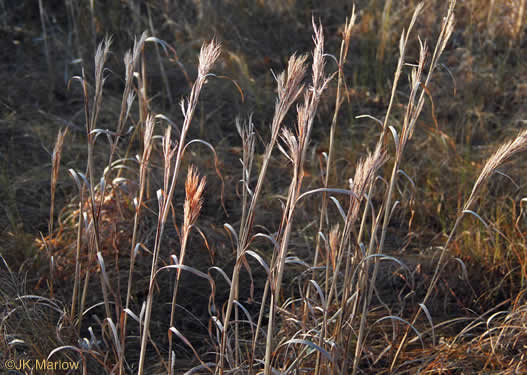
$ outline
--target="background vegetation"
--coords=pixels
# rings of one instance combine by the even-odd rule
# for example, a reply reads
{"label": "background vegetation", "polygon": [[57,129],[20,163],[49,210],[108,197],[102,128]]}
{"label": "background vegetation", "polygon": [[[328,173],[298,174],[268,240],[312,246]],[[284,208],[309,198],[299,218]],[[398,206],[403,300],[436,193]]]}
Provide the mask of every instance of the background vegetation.
{"label": "background vegetation", "polygon": [[[360,0],[355,3],[340,1],[209,0],[87,1],[56,0],[4,1],[0,5],[2,86],[0,100],[0,269],[0,358],[70,358],[84,361],[87,373],[182,373],[186,371],[255,373],[272,369],[286,373],[417,372],[454,373],[527,371],[526,282],[527,277],[525,163],[513,154],[524,149],[527,87],[525,0],[457,1],[454,28],[446,35],[450,4],[444,1],[382,0]],[[333,189],[298,199],[301,194],[324,187]],[[434,47],[444,41],[444,52],[434,61]],[[289,71],[279,87],[281,71]],[[424,56],[420,40],[429,46]],[[198,139],[184,151],[179,147]]]}

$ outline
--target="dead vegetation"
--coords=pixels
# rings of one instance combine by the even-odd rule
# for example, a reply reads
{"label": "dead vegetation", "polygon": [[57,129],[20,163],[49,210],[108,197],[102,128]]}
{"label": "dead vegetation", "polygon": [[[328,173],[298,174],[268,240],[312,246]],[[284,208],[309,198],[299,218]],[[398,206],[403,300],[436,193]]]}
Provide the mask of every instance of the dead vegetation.
{"label": "dead vegetation", "polygon": [[[18,52],[3,59],[14,85],[2,99],[1,197],[5,214],[1,238],[0,359],[59,358],[83,362],[83,373],[262,373],[313,374],[526,372],[525,280],[527,275],[523,167],[516,157],[526,147],[525,112],[525,1],[462,2],[358,1],[357,10],[329,0],[312,9],[301,1],[276,2],[270,1],[182,1],[178,9],[171,1],[123,1],[105,7],[95,1],[77,3],[68,0],[40,2],[28,14],[38,15],[36,24],[17,4],[3,5],[0,21],[5,43],[12,42]],[[32,172],[44,166],[48,177]],[[294,50],[288,43],[298,33]],[[49,157],[41,162],[42,147]],[[312,41],[305,28],[310,22]]]}

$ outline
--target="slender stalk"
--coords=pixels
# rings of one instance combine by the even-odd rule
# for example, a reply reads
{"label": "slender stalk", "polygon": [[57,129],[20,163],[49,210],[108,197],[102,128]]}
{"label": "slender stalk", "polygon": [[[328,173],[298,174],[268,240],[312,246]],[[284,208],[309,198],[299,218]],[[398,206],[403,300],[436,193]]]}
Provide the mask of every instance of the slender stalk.
{"label": "slender stalk", "polygon": [[[419,87],[420,79],[424,65],[424,60],[426,53],[426,46],[421,45],[421,53],[418,67],[414,72],[412,76],[412,88],[403,125],[401,136],[396,139],[396,155],[388,189],[384,201],[383,208],[379,214],[378,218],[383,217],[384,219],[377,253],[382,254],[388,225],[391,214],[391,203],[393,190],[406,143],[413,133],[413,129],[421,110],[424,96],[424,91],[423,89],[416,105],[414,101]],[[356,348],[353,369],[353,375],[357,372],[362,350],[362,343],[364,336],[367,312],[367,308],[371,300],[378,270],[378,262],[374,261],[374,268],[369,288],[366,287],[367,278],[370,262],[369,256],[372,254],[373,250],[374,239],[376,235],[377,226],[375,226],[371,237],[370,244],[367,254],[368,258],[364,266],[358,291],[361,291],[366,296],[363,300],[363,307]],[[402,38],[400,47],[401,53],[396,74],[396,78],[400,74],[400,70],[404,61],[404,52],[411,29],[422,7],[421,3],[415,11],[408,31],[405,38]],[[383,136],[387,129],[386,124],[387,118],[386,116]],[[353,311],[356,311],[357,297]],[[436,67],[432,64],[431,71]],[[426,81],[430,78],[430,71]],[[392,101],[393,99],[394,91],[392,90]]]}
{"label": "slender stalk", "polygon": [[[125,303],[125,308],[128,310],[130,306],[131,294],[134,273],[135,259],[137,248],[137,234],[140,215],[143,203],[145,187],[148,171],[148,166],[152,149],[152,142],[155,124],[152,116],[151,115],[146,118],[143,154],[141,160],[139,182],[139,188],[138,197],[136,201],[135,211],[130,253],[130,263],[126,298]],[[121,347],[123,352],[120,358],[124,361],[126,337],[126,330],[128,313],[124,313],[121,335]],[[123,363],[121,362],[119,367],[121,372]]]}
{"label": "slender stalk", "polygon": [[[347,58],[352,28],[355,23],[356,17],[355,12],[355,8],[353,8],[352,15],[349,21],[347,19],[345,30],[343,33],[343,39],[341,42],[339,59],[338,64],[338,70],[337,91],[335,105],[330,131],[329,147],[324,179],[324,188],[328,188],[332,167],[334,148],[334,140],[336,129],[337,121],[343,99],[342,98],[342,87],[344,84],[344,71],[343,73],[344,64]],[[327,193],[325,190],[322,194],[322,202],[320,211],[320,215],[318,233],[322,232],[327,212]],[[320,236],[317,236],[313,266],[316,267],[318,260],[320,248]],[[304,306],[304,321],[307,316],[307,303]],[[306,300],[309,299],[310,288],[306,292]],[[317,364],[321,353],[317,352]],[[313,270],[312,278],[315,279],[315,274]],[[318,366],[316,366],[316,373],[318,373]]]}
{"label": "slender stalk", "polygon": [[[355,7],[353,7],[352,14],[349,20],[346,20],[344,33],[343,31],[338,64],[338,68],[337,91],[335,105],[330,131],[329,147],[325,171],[324,188],[328,188],[332,168],[334,149],[334,140],[336,131],[337,121],[341,105],[343,101],[342,92],[345,78],[343,70],[347,57],[352,30],[356,20]],[[327,214],[327,192],[323,191],[321,207],[318,233],[322,233]],[[326,312],[324,316],[323,328],[319,336],[319,346],[323,348],[323,342],[326,334],[327,318]],[[320,236],[316,235],[316,240],[315,253],[313,261],[313,267],[317,266],[320,248]],[[321,367],[320,364],[321,354],[317,350],[315,369],[315,375],[318,375]],[[304,305],[304,313],[303,315],[304,323],[307,318],[307,301],[310,296],[310,287],[306,292],[306,302]],[[326,283],[329,283],[329,263],[326,261]],[[315,270],[311,278],[315,279]],[[326,296],[329,294],[326,289]]]}
{"label": "slender stalk", "polygon": [[[94,252],[101,253],[99,230],[99,205],[96,204],[95,190],[93,150],[96,136],[94,132],[101,106],[103,86],[105,80],[103,76],[104,66],[108,55],[111,42],[111,38],[106,38],[98,47],[95,56],[95,90],[91,112],[89,106],[89,98],[86,77],[83,69],[82,77],[76,77],[81,81],[84,98],[84,106],[86,125],[87,148],[88,152],[87,173],[89,177],[89,184],[88,188],[90,207],[90,212],[93,225],[93,246],[89,246],[89,266],[94,258]],[[83,291],[81,299],[81,307],[79,313],[79,325],[80,325],[84,308],[90,276],[90,272],[86,272]],[[105,310],[107,318],[111,319],[111,315],[107,295],[106,286],[101,272],[100,276],[101,288],[103,292]]]}
{"label": "slender stalk", "polygon": [[67,133],[67,127],[64,131],[60,130],[57,136],[57,139],[53,150],[52,157],[51,184],[50,188],[51,194],[51,199],[50,214],[48,226],[48,234],[51,236],[53,232],[54,220],[54,216],[55,196],[60,166],[62,151],[63,146],[65,137]]}
{"label": "slender stalk", "polygon": [[325,64],[324,51],[324,41],[322,25],[317,27],[313,19],[315,49],[313,53],[312,76],[312,85],[304,96],[304,103],[298,107],[296,137],[288,130],[283,131],[282,138],[288,149],[288,157],[292,162],[294,170],[281,226],[280,249],[273,261],[273,271],[270,275],[272,288],[269,317],[264,369],[264,375],[271,375],[271,356],[273,349],[272,343],[276,308],[280,295],[286,257],[290,239],[296,205],[301,190],[304,173],[304,164],[315,115],[317,110],[321,95],[331,78],[327,78],[324,73]]}
{"label": "slender stalk", "polygon": [[[400,50],[400,54],[394,75],[394,79],[390,99],[385,117],[383,121],[383,128],[376,146],[376,150],[380,151],[385,141],[388,130],[388,121],[390,117],[394,102],[397,88],[404,63],[408,38],[415,20],[415,14],[405,35],[404,31],[401,39]],[[366,220],[370,207],[369,205],[366,205],[362,216],[361,223],[357,237],[357,245],[361,244],[365,229]],[[374,187],[373,183],[369,183],[367,198],[370,199]],[[344,242],[341,242],[338,265],[340,263],[343,255],[342,248]],[[358,296],[356,296],[354,305],[358,304]],[[330,296],[335,289],[336,288],[330,288]],[[341,326],[337,325],[337,329]],[[336,278],[333,284],[335,285]]]}
{"label": "slender stalk", "polygon": [[[411,137],[418,118],[421,112],[424,101],[425,89],[422,89],[420,95],[416,101],[417,91],[421,84],[421,76],[424,68],[426,53],[426,45],[421,44],[421,50],[418,68],[415,69],[411,77],[412,90],[409,100],[401,134],[396,143],[396,157],[388,190],[382,212],[384,219],[378,250],[378,254],[382,254],[385,239],[388,225],[391,214],[391,202],[393,190],[406,144]],[[448,13],[443,22],[443,26],[440,34],[431,60],[430,67],[424,85],[426,89],[436,67],[438,59],[445,47],[453,28],[453,8],[456,1],[451,1]],[[363,307],[359,332],[356,348],[353,369],[353,374],[356,374],[362,351],[362,343],[366,323],[367,309],[372,297],[378,271],[378,262],[374,261],[374,268],[367,294],[367,297],[363,299]],[[417,16],[422,7],[422,2],[416,9],[410,25],[414,24]],[[363,281],[361,290],[365,293],[364,289],[366,280],[366,273],[363,277]],[[365,272],[367,272],[369,265],[369,258],[366,263]],[[368,256],[373,248],[371,241],[368,253]],[[406,42],[400,47],[403,49]],[[373,233],[372,239],[376,236]]]}
{"label": "slender stalk", "polygon": [[240,224],[240,230],[237,248],[237,259],[233,270],[233,274],[231,280],[231,287],[227,304],[223,326],[222,342],[220,346],[219,361],[219,366],[216,367],[216,373],[223,374],[223,370],[225,357],[226,343],[230,318],[235,300],[237,295],[240,268],[242,263],[241,259],[246,251],[250,233],[252,228],[256,206],[265,178],[272,152],[276,143],[282,122],[291,106],[303,90],[302,82],[306,69],[304,64],[306,57],[300,57],[292,56],[289,60],[287,76],[283,73],[277,77],[278,89],[278,99],[276,105],[271,127],[271,139],[265,150],[264,156],[257,183],[251,198],[251,202],[246,214],[245,221]]}
{"label": "slender stalk", "polygon": [[[501,145],[493,155],[488,159],[476,181],[469,197],[457,217],[453,227],[445,244],[441,252],[440,258],[436,266],[435,271],[422,303],[425,306],[435,287],[442,269],[444,268],[447,251],[455,233],[465,213],[470,210],[478,195],[481,188],[500,165],[515,154],[523,150],[527,147],[527,129],[517,135],[514,139]],[[407,328],[392,362],[391,369],[393,369],[397,359],[401,352],[404,348],[409,334],[409,329]],[[414,325],[419,317],[421,309],[416,312],[411,324]]]}
{"label": "slender stalk", "polygon": [[[184,114],[184,120],[175,158],[175,165],[172,173],[172,177],[168,193],[164,192],[160,192],[161,197],[161,203],[159,215],[150,277],[149,290],[147,297],[144,321],[144,327],[141,339],[141,343],[140,358],[138,368],[138,375],[142,375],[144,371],[145,357],[147,341],[153,301],[154,283],[154,277],[156,273],[159,254],[163,234],[176,184],[183,155],[186,136],[192,120],[201,90],[213,65],[219,56],[220,52],[219,46],[214,41],[210,43],[202,46],[199,61],[198,76],[192,88],[187,104],[182,103],[182,107]],[[171,168],[166,165],[165,179],[168,181]],[[166,139],[165,142],[170,142],[170,139]]]}
{"label": "slender stalk", "polygon": [[[183,265],[184,263],[186,251],[190,231],[197,219],[201,210],[203,202],[202,197],[206,181],[206,178],[202,178],[198,184],[199,177],[195,168],[190,167],[188,173],[185,185],[186,197],[184,205],[184,217],[179,260],[179,264]],[[170,327],[174,326],[175,311],[177,294],[181,275],[181,269],[177,269],[176,281],[174,286],[171,306]],[[168,366],[171,372],[172,370],[172,335],[169,334]]]}
{"label": "slender stalk", "polygon": [[[79,212],[77,233],[76,246],[75,268],[75,272],[74,287],[72,296],[71,319],[73,321],[75,317],[76,309],[78,302],[78,290],[80,286],[80,276],[81,268],[80,259],[80,255],[82,240],[83,215],[84,189],[84,185],[82,185],[80,189],[79,196],[80,199],[79,204]],[[77,328],[79,333],[80,327],[80,323]]]}

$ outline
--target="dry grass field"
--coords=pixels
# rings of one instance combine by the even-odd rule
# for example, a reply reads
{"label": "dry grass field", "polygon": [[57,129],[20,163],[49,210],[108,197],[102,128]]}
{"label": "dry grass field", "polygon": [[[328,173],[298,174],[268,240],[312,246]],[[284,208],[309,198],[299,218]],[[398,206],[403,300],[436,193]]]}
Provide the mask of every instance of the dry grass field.
{"label": "dry grass field", "polygon": [[1,63],[0,133],[0,373],[19,374],[415,374],[527,374],[527,179],[525,158],[527,146],[527,34],[526,0],[361,0],[353,1],[203,0],[5,0],[0,2]]}

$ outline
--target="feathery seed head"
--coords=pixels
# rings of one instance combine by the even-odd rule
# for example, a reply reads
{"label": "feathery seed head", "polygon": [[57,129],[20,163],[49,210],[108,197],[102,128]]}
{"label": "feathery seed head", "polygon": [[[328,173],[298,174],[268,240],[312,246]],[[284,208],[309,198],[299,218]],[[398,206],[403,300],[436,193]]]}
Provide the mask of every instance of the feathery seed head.
{"label": "feathery seed head", "polygon": [[144,143],[143,154],[143,158],[142,162],[144,162],[149,159],[151,153],[152,145],[152,141],[154,130],[155,125],[155,121],[153,115],[149,114],[146,119],[145,126]]}
{"label": "feathery seed head", "polygon": [[206,182],[206,177],[199,178],[197,170],[194,166],[190,166],[185,184],[185,189],[186,197],[184,205],[184,229],[187,229],[194,224],[198,217],[203,203],[202,197]]}
{"label": "feathery seed head", "polygon": [[340,233],[338,224],[337,224],[332,227],[332,228],[329,234],[329,250],[330,254],[329,255],[331,263],[333,270],[335,270],[336,266],[336,261],[339,244]]}
{"label": "feathery seed head", "polygon": [[209,43],[205,43],[202,47],[200,53],[199,59],[198,76],[202,78],[206,76],[220,55],[221,51],[221,45],[213,40]]}
{"label": "feathery seed head", "polygon": [[325,63],[324,52],[324,42],[323,29],[322,25],[317,26],[313,17],[312,21],[314,32],[313,40],[315,45],[315,48],[313,52],[312,77],[313,81],[313,88],[317,91],[322,89],[326,85],[324,74]]}
{"label": "feathery seed head", "polygon": [[288,62],[287,77],[284,77],[282,73],[281,75],[283,83],[279,82],[279,91],[278,89],[279,99],[291,104],[298,96],[304,87],[301,83],[304,78],[307,69],[305,63],[307,56],[305,55],[298,56],[292,55]]}
{"label": "feathery seed head", "polygon": [[386,160],[386,153],[381,151],[381,147],[377,147],[373,153],[369,153],[367,157],[359,161],[354,177],[350,183],[350,189],[355,193],[350,197],[351,201],[350,212],[354,221],[359,212],[360,204],[366,191],[373,180],[379,168],[383,165]]}
{"label": "feathery seed head", "polygon": [[525,149],[527,145],[527,129],[521,132],[513,139],[501,145],[497,150],[487,161],[474,185],[470,196],[465,204],[464,209],[468,209],[474,200],[480,187],[485,183],[495,170],[516,153]]}

